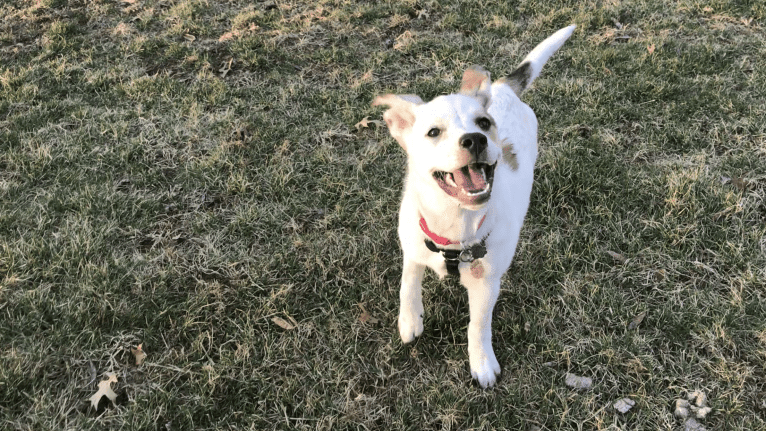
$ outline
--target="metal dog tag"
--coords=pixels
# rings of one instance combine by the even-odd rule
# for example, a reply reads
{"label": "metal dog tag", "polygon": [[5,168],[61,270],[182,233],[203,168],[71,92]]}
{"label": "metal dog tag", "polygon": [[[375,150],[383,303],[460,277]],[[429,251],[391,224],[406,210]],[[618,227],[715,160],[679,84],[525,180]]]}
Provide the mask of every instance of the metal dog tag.
{"label": "metal dog tag", "polygon": [[465,249],[460,252],[459,258],[461,262],[470,262],[474,260],[473,252],[471,248],[467,248],[469,249]]}

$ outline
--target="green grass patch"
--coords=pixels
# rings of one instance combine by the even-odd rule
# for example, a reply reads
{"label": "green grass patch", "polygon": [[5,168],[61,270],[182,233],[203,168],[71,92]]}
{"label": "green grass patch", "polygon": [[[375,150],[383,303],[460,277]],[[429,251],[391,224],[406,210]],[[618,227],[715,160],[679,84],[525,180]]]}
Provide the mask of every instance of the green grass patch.
{"label": "green grass patch", "polygon": [[[14,0],[0,6],[0,296],[0,429],[55,429],[682,429],[683,421],[673,416],[674,401],[698,389],[706,393],[712,412],[700,420],[707,429],[746,430],[765,429],[762,382],[766,347],[766,126],[766,36],[761,2],[506,2],[353,2],[146,0],[108,2]],[[401,258],[395,232],[405,156],[383,127],[355,128],[362,118],[381,119],[371,100],[382,92],[413,93],[428,98],[454,91],[466,66],[481,63],[497,78],[510,71],[541,39],[571,22],[579,25],[571,40],[553,57],[524,99],[540,117],[540,152],[531,204],[514,263],[505,278],[494,321],[494,344],[503,372],[496,388],[484,391],[471,381],[466,352],[467,297],[458,283],[425,277],[425,333],[411,345],[401,345],[396,328]],[[105,373],[116,373],[116,404],[94,411],[88,402]],[[564,385],[566,372],[593,378],[592,388],[578,391]],[[627,414],[617,413],[611,403],[627,396],[637,403]],[[138,366],[130,350],[141,344],[149,356]]]}

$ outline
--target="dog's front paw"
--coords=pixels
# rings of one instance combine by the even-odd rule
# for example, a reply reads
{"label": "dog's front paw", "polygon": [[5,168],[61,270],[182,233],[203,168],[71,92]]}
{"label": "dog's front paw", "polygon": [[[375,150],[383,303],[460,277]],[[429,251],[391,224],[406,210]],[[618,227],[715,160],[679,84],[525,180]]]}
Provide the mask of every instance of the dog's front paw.
{"label": "dog's front paw", "polygon": [[407,313],[401,312],[399,316],[398,323],[399,330],[402,342],[406,344],[412,341],[423,332],[423,324],[422,313]]}
{"label": "dog's front paw", "polygon": [[497,376],[500,374],[501,370],[500,366],[496,358],[491,346],[490,347],[478,349],[474,352],[469,352],[469,357],[472,377],[478,381],[483,388],[487,388],[492,386],[495,384]]}

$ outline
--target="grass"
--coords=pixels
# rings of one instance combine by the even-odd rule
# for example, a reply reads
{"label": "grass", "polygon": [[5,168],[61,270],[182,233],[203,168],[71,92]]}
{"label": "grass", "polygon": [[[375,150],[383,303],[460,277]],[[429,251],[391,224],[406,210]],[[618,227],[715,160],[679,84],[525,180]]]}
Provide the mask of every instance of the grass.
{"label": "grass", "polygon": [[[603,2],[428,2],[136,0],[120,1],[14,0],[0,7],[0,214],[0,428],[13,430],[68,429],[593,429],[672,430],[684,427],[673,415],[674,401],[697,389],[705,392],[713,411],[702,422],[708,430],[766,430],[766,296],[766,36],[763,4],[743,1]],[[570,22],[579,28],[524,97],[540,117],[540,154],[531,206],[514,263],[505,279],[494,319],[495,349],[504,371],[496,388],[484,391],[471,381],[466,352],[467,300],[461,286],[427,276],[425,332],[413,345],[401,345],[396,329],[400,259],[395,226],[405,156],[383,127],[354,128],[362,118],[380,119],[380,110],[369,106],[373,96],[387,92],[416,93],[426,98],[454,91],[467,65],[485,64],[496,78],[510,71],[537,42]],[[117,403],[93,410],[88,401],[106,372],[117,373]],[[563,383],[566,372],[594,378],[591,390],[573,390]],[[610,404],[626,396],[637,402],[627,414],[617,413]],[[149,357],[137,367],[130,350],[141,343]],[[646,317],[635,329],[628,324],[643,311]]]}

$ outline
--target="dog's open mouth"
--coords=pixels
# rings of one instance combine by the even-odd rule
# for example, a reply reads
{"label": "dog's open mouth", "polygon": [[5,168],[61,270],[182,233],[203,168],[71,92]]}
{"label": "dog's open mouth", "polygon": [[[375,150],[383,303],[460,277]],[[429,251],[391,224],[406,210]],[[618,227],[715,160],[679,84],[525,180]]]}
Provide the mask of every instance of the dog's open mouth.
{"label": "dog's open mouth", "polygon": [[432,174],[434,178],[442,189],[449,195],[468,205],[477,205],[482,204],[488,200],[490,196],[496,164],[490,165],[483,163],[477,163],[465,166],[452,172],[437,171]]}

